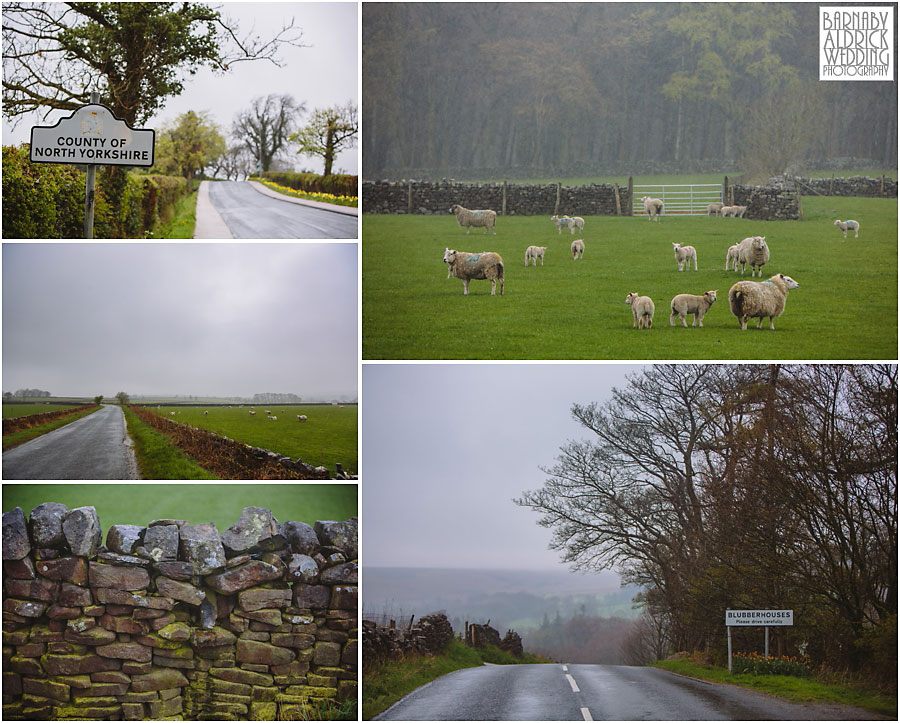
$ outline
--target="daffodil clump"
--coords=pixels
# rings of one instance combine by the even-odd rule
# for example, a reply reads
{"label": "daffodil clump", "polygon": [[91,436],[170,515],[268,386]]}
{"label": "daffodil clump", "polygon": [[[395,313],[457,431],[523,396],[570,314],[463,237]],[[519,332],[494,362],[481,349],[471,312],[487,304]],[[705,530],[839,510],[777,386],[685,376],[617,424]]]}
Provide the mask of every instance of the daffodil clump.
{"label": "daffodil clump", "polygon": [[358,206],[358,196],[339,196],[323,192],[309,192],[297,190],[266,180],[257,178],[254,179],[275,191],[287,195],[308,200],[316,201],[354,207]]}
{"label": "daffodil clump", "polygon": [[737,653],[732,656],[732,670],[734,674],[746,673],[756,675],[787,675],[799,677],[807,677],[811,675],[810,662],[808,656],[792,656],[766,657],[755,652],[748,653]]}

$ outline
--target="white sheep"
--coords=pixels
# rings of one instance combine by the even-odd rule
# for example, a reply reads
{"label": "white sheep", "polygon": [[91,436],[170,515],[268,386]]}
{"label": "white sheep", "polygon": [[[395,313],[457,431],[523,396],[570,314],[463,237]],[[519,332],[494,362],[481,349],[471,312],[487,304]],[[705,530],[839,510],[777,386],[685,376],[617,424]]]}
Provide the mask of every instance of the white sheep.
{"label": "white sheep", "polygon": [[249,415],[254,416],[256,415],[256,412],[251,410],[250,412],[249,410]]}
{"label": "white sheep", "polygon": [[732,207],[733,211],[732,216],[737,217],[743,218],[746,211],[748,207],[746,205],[744,206],[737,205]]}
{"label": "white sheep", "polygon": [[573,257],[573,261],[583,257],[584,249],[584,243],[583,239],[578,239],[573,241],[570,247]]}
{"label": "white sheep", "polygon": [[277,416],[273,415],[268,415],[268,417],[267,418],[272,421],[277,421]]}
{"label": "white sheep", "polygon": [[720,216],[725,217],[734,216],[737,208],[736,206],[723,206],[720,210]]}
{"label": "white sheep", "polygon": [[768,317],[770,321],[770,329],[774,330],[774,318],[782,315],[785,305],[788,291],[798,288],[799,284],[790,277],[782,274],[778,274],[765,281],[739,281],[732,286],[729,292],[729,300],[731,311],[738,319],[742,330],[746,330],[748,319],[756,317],[760,318],[756,328],[760,328],[763,318]]}
{"label": "white sheep", "polygon": [[170,416],[175,416],[176,412],[172,411],[171,413],[170,411]]}
{"label": "white sheep", "polygon": [[858,239],[858,232],[861,224],[854,220],[849,220],[845,221],[835,220],[834,225],[838,227],[842,232],[844,238],[846,238],[848,229],[854,231],[854,237]]}
{"label": "white sheep", "polygon": [[204,411],[203,414],[204,416],[208,416],[208,411]]}
{"label": "white sheep", "polygon": [[583,218],[579,217],[569,217],[567,225],[570,231],[570,234],[574,235],[576,227],[581,233],[583,231],[585,222]]}
{"label": "white sheep", "polygon": [[490,230],[496,235],[494,228],[496,216],[496,212],[492,210],[469,210],[455,203],[450,209],[450,213],[455,215],[460,227],[465,226],[468,235],[470,231],[470,227],[485,227],[485,234]]}
{"label": "white sheep", "polygon": [[648,213],[649,220],[653,221],[655,219],[658,223],[659,219],[659,215],[663,213],[664,207],[662,200],[645,196],[641,198],[643,203],[644,211]]}
{"label": "white sheep", "polygon": [[692,246],[681,246],[681,244],[673,242],[674,255],[678,266],[678,270],[682,272],[685,262],[688,270],[690,270],[691,260],[693,260],[694,270],[697,271],[697,258],[696,249]]}
{"label": "white sheep", "polygon": [[625,303],[631,305],[633,316],[633,328],[642,329],[645,323],[648,329],[652,327],[652,322],[655,309],[654,304],[651,298],[646,296],[639,296],[637,292],[631,292],[626,297]]}
{"label": "white sheep", "polygon": [[730,246],[726,255],[726,259],[725,270],[727,271],[731,269],[737,271],[739,243]]}
{"label": "white sheep", "polygon": [[741,274],[743,275],[747,265],[751,265],[751,277],[755,276],[758,270],[761,279],[761,268],[769,261],[770,253],[764,237],[758,236],[744,238],[738,245],[737,255],[738,254],[737,263],[741,264]]}
{"label": "white sheep", "polygon": [[504,282],[503,261],[499,254],[492,252],[471,253],[458,251],[445,248],[443,261],[449,264],[449,268],[453,276],[463,281],[464,295],[468,295],[469,280],[491,280],[491,295],[495,295],[495,287],[499,282],[499,293],[503,295]]}
{"label": "white sheep", "polygon": [[689,313],[694,315],[692,326],[703,326],[703,317],[717,298],[717,290],[706,291],[703,295],[681,294],[674,296],[670,303],[671,312],[670,319],[670,326],[675,326],[675,317],[679,318],[683,327],[687,327],[686,317]]}
{"label": "white sheep", "polygon": [[723,205],[722,203],[718,202],[716,203],[712,203],[707,205],[706,213],[707,217],[712,216],[710,215],[716,216],[720,215]]}
{"label": "white sheep", "polygon": [[556,226],[558,230],[558,234],[561,234],[561,230],[564,225],[568,227],[570,218],[567,216],[559,217],[558,215],[554,215],[549,218]]}
{"label": "white sheep", "polygon": [[538,257],[541,261],[541,265],[544,266],[544,255],[548,247],[541,247],[532,245],[527,248],[525,254],[525,266],[527,267],[531,261],[535,267],[536,266]]}
{"label": "white sheep", "polygon": [[296,415],[298,421],[304,422],[307,421],[307,416],[305,415]]}

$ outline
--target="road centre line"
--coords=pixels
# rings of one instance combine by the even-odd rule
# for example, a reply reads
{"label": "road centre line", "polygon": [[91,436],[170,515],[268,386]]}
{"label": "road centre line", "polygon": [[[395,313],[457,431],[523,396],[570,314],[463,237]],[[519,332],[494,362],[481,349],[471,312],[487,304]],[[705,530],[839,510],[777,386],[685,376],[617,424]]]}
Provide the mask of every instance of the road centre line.
{"label": "road centre line", "polygon": [[593,719],[590,712],[588,708],[584,707],[583,706],[580,710],[583,716],[584,721],[593,721]]}
{"label": "road centre line", "polygon": [[574,679],[571,675],[567,673],[565,677],[566,677],[574,693],[579,693],[580,691]]}

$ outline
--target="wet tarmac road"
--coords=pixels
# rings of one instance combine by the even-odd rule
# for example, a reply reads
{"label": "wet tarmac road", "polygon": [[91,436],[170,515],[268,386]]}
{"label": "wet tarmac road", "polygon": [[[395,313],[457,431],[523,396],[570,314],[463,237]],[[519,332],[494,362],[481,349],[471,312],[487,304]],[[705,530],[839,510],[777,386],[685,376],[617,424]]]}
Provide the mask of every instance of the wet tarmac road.
{"label": "wet tarmac road", "polygon": [[121,408],[115,405],[103,405],[98,411],[3,453],[2,458],[2,475],[4,480],[22,480],[26,479],[55,480],[73,479],[84,480],[125,480],[138,478],[133,452],[125,443],[125,421]]}
{"label": "wet tarmac road", "polygon": [[307,239],[357,239],[358,217],[283,201],[260,193],[245,182],[228,181],[208,183],[210,200],[235,238],[254,239],[282,239],[286,238]]}
{"label": "wet tarmac road", "polygon": [[460,670],[442,677],[413,692],[376,718],[380,720],[504,720],[508,721],[553,720],[577,721],[594,720],[855,720],[879,718],[862,710],[842,706],[798,704],[733,686],[710,683],[675,675],[656,668],[580,664],[576,665],[527,665],[489,666]]}

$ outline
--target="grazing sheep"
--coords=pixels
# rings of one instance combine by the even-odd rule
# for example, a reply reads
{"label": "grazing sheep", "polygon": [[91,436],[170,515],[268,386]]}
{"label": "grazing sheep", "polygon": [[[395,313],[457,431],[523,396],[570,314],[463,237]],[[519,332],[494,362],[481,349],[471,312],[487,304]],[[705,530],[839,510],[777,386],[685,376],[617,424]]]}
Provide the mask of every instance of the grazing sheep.
{"label": "grazing sheep", "polygon": [[694,314],[692,326],[703,326],[703,317],[717,298],[717,290],[710,290],[700,296],[688,294],[681,294],[674,296],[670,304],[671,309],[670,326],[675,326],[675,317],[679,318],[683,327],[687,327],[686,320],[686,314]]}
{"label": "grazing sheep", "polygon": [[578,239],[573,241],[570,247],[573,255],[573,261],[583,257],[584,249],[584,243],[583,239]]}
{"label": "grazing sheep", "polygon": [[542,267],[544,264],[544,254],[548,247],[541,247],[532,245],[526,249],[525,258],[525,265],[528,266],[530,260],[535,267],[537,264],[537,259],[540,258]]}
{"label": "grazing sheep", "polygon": [[275,421],[277,421],[277,416],[271,415],[270,414],[267,418],[270,420]]}
{"label": "grazing sheep", "polygon": [[720,215],[723,217],[734,216],[737,208],[737,206],[723,206],[720,210]]}
{"label": "grazing sheep", "polygon": [[707,205],[707,217],[712,216],[710,215],[716,216],[720,215],[721,211],[723,207],[723,203],[712,203]]}
{"label": "grazing sheep", "polygon": [[495,295],[495,287],[499,281],[499,295],[503,295],[504,280],[503,261],[499,254],[492,252],[471,253],[458,251],[445,248],[443,261],[448,264],[453,276],[463,281],[464,295],[468,295],[469,280],[491,280],[491,295]]}
{"label": "grazing sheep", "polygon": [[741,274],[744,274],[746,265],[751,265],[751,277],[755,276],[757,270],[761,279],[761,268],[769,261],[770,255],[769,249],[765,241],[765,237],[757,236],[744,238],[738,245],[737,255],[738,253],[737,263],[741,264]]}
{"label": "grazing sheep", "polygon": [[693,260],[694,270],[697,271],[697,256],[695,248],[692,246],[681,246],[681,243],[673,243],[674,253],[676,261],[678,265],[678,270],[682,271],[686,262],[687,268],[689,271],[691,259]]}
{"label": "grazing sheep", "polygon": [[662,200],[644,196],[642,199],[644,211],[648,213],[649,220],[653,221],[655,219],[658,223],[659,219],[659,215],[663,213],[664,207]]}
{"label": "grazing sheep", "polygon": [[176,412],[172,411],[171,413],[170,411],[170,416],[175,416]]}
{"label": "grazing sheep", "polygon": [[570,217],[567,224],[571,234],[574,235],[576,227],[581,233],[584,228],[584,219],[580,217]]}
{"label": "grazing sheep", "polygon": [[834,225],[841,229],[843,234],[843,237],[846,238],[848,229],[854,231],[854,237],[858,239],[858,233],[860,225],[856,220],[849,220],[845,221],[835,220]]}
{"label": "grazing sheep", "polygon": [[554,215],[549,218],[556,226],[560,235],[563,224],[567,227],[569,226],[569,222],[570,220],[568,216],[559,217],[558,215]]}
{"label": "grazing sheep", "polygon": [[737,270],[739,244],[735,244],[730,246],[726,254],[725,270]]}
{"label": "grazing sheep", "polygon": [[763,318],[768,317],[770,321],[770,329],[774,330],[774,318],[781,315],[784,309],[787,295],[789,290],[798,288],[799,284],[790,277],[782,274],[778,274],[765,281],[739,281],[732,286],[729,292],[729,300],[731,311],[738,319],[742,330],[747,329],[747,322],[750,318],[759,317],[757,328],[760,328]]}
{"label": "grazing sheep", "polygon": [[732,216],[737,217],[743,218],[746,211],[748,207],[746,206],[732,206],[733,211]]}
{"label": "grazing sheep", "polygon": [[652,322],[655,309],[654,304],[651,298],[646,296],[640,296],[635,292],[631,292],[626,297],[625,302],[632,306],[633,320],[633,328],[642,329],[645,323],[648,329],[652,327]]}
{"label": "grazing sheep", "polygon": [[208,415],[208,411],[204,411],[203,413],[205,417],[206,416]]}
{"label": "grazing sheep", "polygon": [[450,207],[450,212],[456,216],[459,226],[465,226],[468,235],[472,226],[485,228],[485,234],[490,230],[496,235],[494,228],[496,216],[496,212],[492,210],[469,210],[457,204]]}
{"label": "grazing sheep", "polygon": [[256,415],[256,412],[254,411],[249,411],[249,415],[254,416]]}
{"label": "grazing sheep", "polygon": [[305,415],[295,415],[297,416],[297,420],[303,422],[307,421],[307,416]]}

